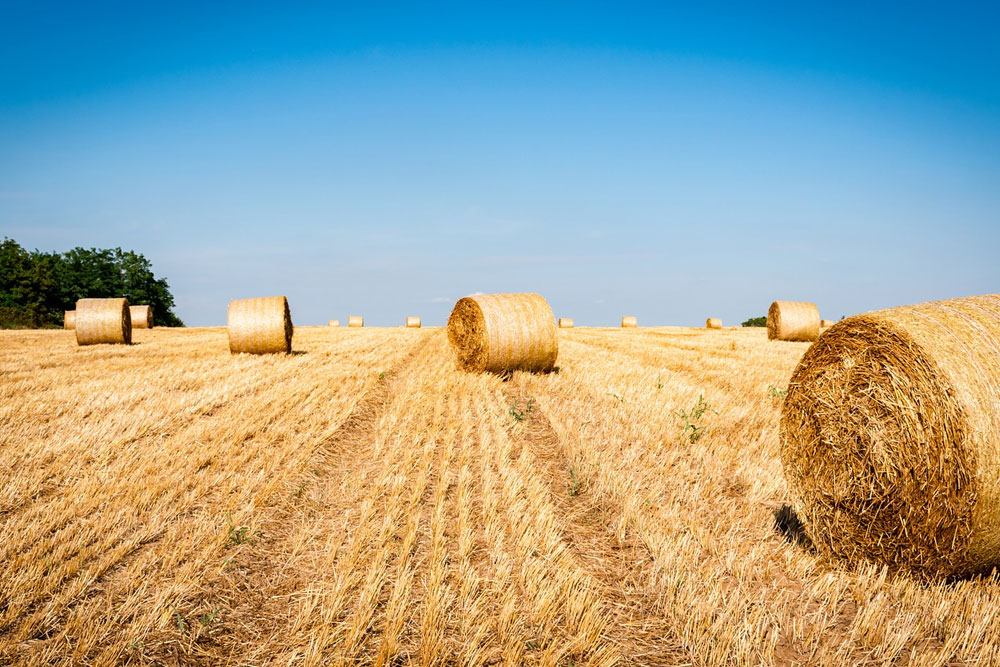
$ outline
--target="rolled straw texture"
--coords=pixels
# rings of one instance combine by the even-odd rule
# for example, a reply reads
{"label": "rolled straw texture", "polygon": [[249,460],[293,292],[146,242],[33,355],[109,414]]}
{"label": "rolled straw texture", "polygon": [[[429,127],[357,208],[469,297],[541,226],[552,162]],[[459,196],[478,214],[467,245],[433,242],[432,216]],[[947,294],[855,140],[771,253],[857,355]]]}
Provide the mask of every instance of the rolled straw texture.
{"label": "rolled straw texture", "polygon": [[819,334],[820,324],[819,311],[814,303],[806,302],[774,301],[768,311],[766,322],[768,339],[774,339],[786,341],[815,341]]}
{"label": "rolled straw texture", "polygon": [[707,318],[706,323],[706,328],[713,329],[722,329],[722,323],[721,319],[717,318]]}
{"label": "rolled straw texture", "polygon": [[130,306],[130,315],[133,328],[153,328],[153,316],[152,307],[148,305],[137,305],[135,306]]}
{"label": "rolled straw texture", "polygon": [[76,310],[68,310],[64,312],[64,329],[70,330],[75,329],[75,324]]}
{"label": "rolled straw texture", "polygon": [[836,321],[827,319],[823,319],[820,321],[820,325],[821,329],[823,328],[827,328],[834,325]]}
{"label": "rolled straw texture", "polygon": [[558,328],[574,328],[574,320],[571,318],[558,318]]}
{"label": "rolled straw texture", "polygon": [[286,296],[281,296],[243,299],[231,301],[228,308],[227,322],[230,350],[233,353],[265,354],[270,353],[290,353],[292,348],[293,326]]}
{"label": "rolled straw texture", "polygon": [[328,321],[328,326],[335,327],[339,327],[340,325],[340,321],[336,319],[334,319]]}
{"label": "rolled straw texture", "polygon": [[853,563],[870,562],[932,578],[974,573],[1000,565],[1000,295],[987,295],[896,308],[850,317],[830,327],[804,355],[792,377],[783,408],[780,429],[782,463],[801,518],[821,553]]}
{"label": "rolled straw texture", "polygon": [[621,322],[621,328],[637,328],[637,318],[634,316],[623,316]]}
{"label": "rolled straw texture", "polygon": [[469,371],[502,373],[520,370],[535,372],[549,372],[554,367],[558,351],[555,318],[546,300],[538,294],[516,293],[466,296],[456,303],[447,323],[448,338],[457,353],[457,364],[460,369]]}
{"label": "rolled straw texture", "polygon": [[103,344],[130,344],[132,328],[128,301],[124,298],[89,299],[79,299],[76,305],[75,328],[78,345]]}
{"label": "rolled straw texture", "polygon": [[349,316],[348,321],[348,327],[364,327],[364,320],[362,316]]}
{"label": "rolled straw texture", "polygon": [[421,328],[421,321],[420,317],[414,316],[406,316],[406,328]]}

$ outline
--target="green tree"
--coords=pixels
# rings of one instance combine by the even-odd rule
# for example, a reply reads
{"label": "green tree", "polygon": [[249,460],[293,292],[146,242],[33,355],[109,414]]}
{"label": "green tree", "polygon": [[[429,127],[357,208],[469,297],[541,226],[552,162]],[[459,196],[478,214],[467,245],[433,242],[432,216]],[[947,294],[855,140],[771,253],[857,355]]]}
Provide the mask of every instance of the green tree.
{"label": "green tree", "polygon": [[742,325],[744,327],[766,327],[766,316],[761,316],[759,317],[752,317],[743,322]]}
{"label": "green tree", "polygon": [[166,280],[155,276],[150,262],[141,254],[120,249],[75,248],[63,254],[54,253],[28,252],[11,239],[5,239],[0,246],[0,327],[27,327],[58,326],[62,323],[63,311],[74,309],[79,298],[104,298],[125,296],[131,304],[148,304],[152,306],[155,324],[161,326],[184,326],[173,312],[175,303]]}

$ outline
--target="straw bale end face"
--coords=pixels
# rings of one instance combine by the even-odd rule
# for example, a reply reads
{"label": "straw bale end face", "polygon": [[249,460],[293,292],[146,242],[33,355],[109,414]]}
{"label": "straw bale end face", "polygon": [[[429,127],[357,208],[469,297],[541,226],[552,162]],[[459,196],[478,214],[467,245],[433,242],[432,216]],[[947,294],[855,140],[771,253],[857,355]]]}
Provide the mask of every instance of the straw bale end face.
{"label": "straw bale end face", "polygon": [[406,319],[405,324],[407,328],[421,328],[421,321],[420,317],[414,316],[408,316]]}
{"label": "straw bale end face", "polygon": [[897,308],[847,318],[833,325],[806,352],[793,374],[783,406],[780,428],[780,452],[784,470],[802,520],[820,553],[852,563],[872,563],[933,579],[975,573],[1000,564],[1000,374],[1000,294]]}
{"label": "straw bale end face", "polygon": [[621,328],[637,328],[637,318],[634,316],[623,316],[621,322]]}
{"label": "straw bale end face", "polygon": [[364,318],[361,316],[357,316],[353,315],[348,317],[348,327],[355,328],[359,328],[364,327]]}
{"label": "straw bale end face", "polygon": [[128,300],[124,298],[110,298],[106,299],[81,299],[76,302],[75,328],[78,345],[103,344],[131,344],[132,328]]}
{"label": "straw bale end face", "polygon": [[227,326],[231,353],[265,354],[270,353],[290,353],[292,348],[293,329],[287,298],[282,296],[235,300],[230,302],[227,315]]}
{"label": "straw bale end face", "polygon": [[806,302],[774,301],[769,308],[766,320],[767,335],[769,340],[774,340],[807,342],[816,340],[820,330],[820,319],[818,309],[814,303]]}
{"label": "straw bale end face", "polygon": [[547,302],[538,294],[517,293],[476,295],[462,298],[456,304],[449,318],[447,326],[448,338],[455,351],[459,369],[466,371],[504,373],[520,370],[532,372],[548,372],[553,369],[558,352],[555,318]]}
{"label": "straw bale end face", "polygon": [[148,305],[135,305],[129,307],[130,311],[130,316],[133,328],[140,328],[147,329],[153,327],[153,314],[152,307]]}
{"label": "straw bale end face", "polygon": [[574,320],[571,318],[558,318],[558,328],[574,328]]}
{"label": "straw bale end face", "polygon": [[721,319],[717,318],[707,318],[706,323],[706,328],[711,329],[722,329],[722,323]]}

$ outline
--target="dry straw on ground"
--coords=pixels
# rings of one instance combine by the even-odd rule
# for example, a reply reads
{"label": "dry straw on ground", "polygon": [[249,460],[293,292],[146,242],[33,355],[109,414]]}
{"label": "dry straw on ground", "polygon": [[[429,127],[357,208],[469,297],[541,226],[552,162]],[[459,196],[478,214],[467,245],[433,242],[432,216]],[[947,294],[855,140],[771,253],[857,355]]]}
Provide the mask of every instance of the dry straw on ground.
{"label": "dry straw on ground", "polygon": [[574,328],[574,320],[571,318],[558,318],[558,328]]}
{"label": "dry straw on ground", "polygon": [[721,319],[717,318],[707,318],[706,323],[706,328],[713,329],[722,329],[722,323]]}
{"label": "dry straw on ground", "polygon": [[148,329],[153,327],[153,316],[152,307],[148,305],[134,305],[130,307],[130,315],[133,328],[144,328]]}
{"label": "dry straw on ground", "polygon": [[68,310],[64,312],[64,329],[71,330],[75,328],[75,320],[76,314],[75,310]]}
{"label": "dry straw on ground", "polygon": [[806,302],[774,301],[768,311],[766,323],[768,339],[788,341],[815,341],[819,334],[820,324],[819,311],[814,303]]}
{"label": "dry straw on ground", "polygon": [[333,327],[339,327],[340,325],[340,321],[336,319],[333,319],[328,321],[328,326]]}
{"label": "dry straw on ground", "polygon": [[421,328],[421,321],[420,317],[414,316],[407,316],[405,324],[407,328]]}
{"label": "dry straw on ground", "polygon": [[621,322],[621,328],[637,328],[637,318],[634,316],[623,316]]}
{"label": "dry straw on ground", "polygon": [[1000,565],[1000,384],[1000,295],[988,295],[895,308],[851,317],[830,328],[805,354],[792,377],[781,419],[782,458],[785,471],[810,534],[824,553],[854,562],[868,561],[929,576],[967,574]]}
{"label": "dry straw on ground", "polygon": [[130,344],[132,328],[128,302],[126,298],[109,298],[105,299],[79,299],[76,306],[75,327],[78,345],[101,344],[105,343],[118,344]]}
{"label": "dry straw on ground", "polygon": [[549,372],[554,366],[558,351],[555,318],[547,301],[538,294],[516,293],[512,294],[487,294],[464,297],[457,302],[449,318],[447,327],[448,337],[457,355],[457,364],[460,369],[478,372],[508,372],[518,370],[537,372]]}
{"label": "dry straw on ground", "polygon": [[364,326],[364,320],[362,316],[355,316],[353,315],[348,317],[348,327],[356,328]]}
{"label": "dry straw on ground", "polygon": [[824,329],[834,325],[836,321],[827,319],[822,319],[820,322],[820,327]]}
{"label": "dry straw on ground", "polygon": [[228,308],[227,325],[231,353],[250,353],[255,354],[278,353],[290,353],[292,346],[293,326],[286,296],[277,296],[237,300],[231,301]]}

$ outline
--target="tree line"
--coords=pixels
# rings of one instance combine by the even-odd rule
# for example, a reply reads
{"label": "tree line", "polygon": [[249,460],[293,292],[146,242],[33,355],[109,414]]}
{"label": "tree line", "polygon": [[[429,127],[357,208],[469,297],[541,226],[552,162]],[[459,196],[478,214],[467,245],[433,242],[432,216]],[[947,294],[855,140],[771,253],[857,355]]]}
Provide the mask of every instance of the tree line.
{"label": "tree line", "polygon": [[120,249],[74,248],[64,253],[28,251],[6,236],[0,246],[0,328],[38,328],[62,326],[64,311],[75,309],[76,301],[81,298],[126,297],[131,305],[146,304],[152,306],[155,326],[183,326],[183,322],[171,311],[175,304],[166,279],[155,277],[150,261],[141,254]]}

